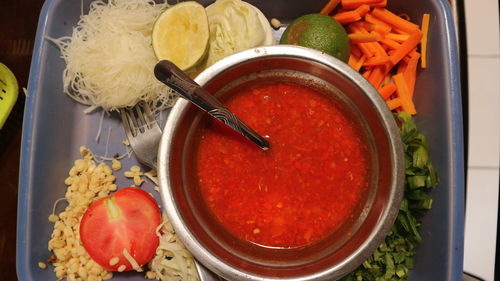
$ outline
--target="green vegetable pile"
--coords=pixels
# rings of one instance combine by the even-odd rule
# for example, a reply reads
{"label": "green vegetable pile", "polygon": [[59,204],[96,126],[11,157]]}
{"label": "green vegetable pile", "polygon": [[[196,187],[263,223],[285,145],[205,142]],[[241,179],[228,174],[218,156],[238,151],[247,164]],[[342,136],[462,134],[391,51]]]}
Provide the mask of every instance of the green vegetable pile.
{"label": "green vegetable pile", "polygon": [[419,231],[420,227],[419,219],[432,205],[432,200],[426,192],[438,185],[439,179],[429,157],[427,140],[424,135],[420,133],[409,114],[402,112],[396,115],[405,151],[405,192],[396,221],[391,231],[372,256],[354,271],[342,279],[342,281],[377,281],[408,280],[408,272],[413,266],[413,258],[416,246],[422,241]]}

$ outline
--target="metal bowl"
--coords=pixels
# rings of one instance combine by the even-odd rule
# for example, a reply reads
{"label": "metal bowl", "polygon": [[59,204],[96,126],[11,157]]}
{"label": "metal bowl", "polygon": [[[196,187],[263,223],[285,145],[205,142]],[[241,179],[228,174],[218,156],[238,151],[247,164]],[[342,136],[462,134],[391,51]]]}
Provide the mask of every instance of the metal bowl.
{"label": "metal bowl", "polygon": [[194,174],[193,143],[196,138],[195,130],[204,114],[187,101],[180,99],[170,113],[160,145],[158,157],[158,170],[163,204],[178,235],[197,260],[212,271],[228,280],[335,280],[347,274],[365,261],[382,242],[394,223],[403,194],[404,172],[403,147],[394,118],[377,92],[361,75],[342,62],[328,55],[311,49],[294,46],[279,45],[248,50],[221,60],[200,74],[195,80],[210,92],[220,96],[244,85],[270,80],[282,80],[293,81],[319,89],[341,104],[365,133],[371,155],[370,186],[366,197],[354,212],[351,219],[332,234],[318,242],[302,248],[288,249],[265,248],[238,239],[225,230],[211,215],[198,189]]}

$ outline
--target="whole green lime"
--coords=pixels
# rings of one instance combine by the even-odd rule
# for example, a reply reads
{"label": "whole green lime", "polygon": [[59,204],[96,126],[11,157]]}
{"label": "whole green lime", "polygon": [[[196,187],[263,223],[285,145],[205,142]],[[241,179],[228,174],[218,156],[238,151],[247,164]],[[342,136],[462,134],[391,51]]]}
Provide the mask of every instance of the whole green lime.
{"label": "whole green lime", "polygon": [[286,44],[297,45],[312,48],[329,54],[347,63],[350,51],[349,39],[343,26],[333,18],[329,16],[321,14],[307,14],[296,19],[286,28],[280,40],[280,44]]}

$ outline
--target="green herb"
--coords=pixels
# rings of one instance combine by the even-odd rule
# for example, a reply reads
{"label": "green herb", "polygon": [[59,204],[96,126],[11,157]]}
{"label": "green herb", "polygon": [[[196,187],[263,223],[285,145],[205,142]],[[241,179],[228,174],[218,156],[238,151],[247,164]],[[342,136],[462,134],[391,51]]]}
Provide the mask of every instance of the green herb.
{"label": "green herb", "polygon": [[429,157],[427,140],[424,135],[420,133],[409,114],[402,112],[395,116],[400,128],[401,137],[404,145],[406,170],[405,185],[405,192],[396,221],[390,233],[386,236],[385,240],[371,256],[354,271],[341,280],[346,281],[385,281],[408,280],[408,272],[413,266],[413,257],[415,253],[415,247],[421,242],[419,218],[432,207],[432,201],[427,192],[438,185],[439,179]]}

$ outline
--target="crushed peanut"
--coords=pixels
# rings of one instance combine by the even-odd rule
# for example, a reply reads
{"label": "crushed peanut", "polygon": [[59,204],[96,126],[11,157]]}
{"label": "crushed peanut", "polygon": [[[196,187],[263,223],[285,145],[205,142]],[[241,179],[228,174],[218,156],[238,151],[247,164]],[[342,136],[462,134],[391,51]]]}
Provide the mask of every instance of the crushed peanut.
{"label": "crushed peanut", "polygon": [[107,280],[112,278],[112,272],[109,272],[93,261],[83,247],[79,235],[79,228],[81,219],[85,211],[91,203],[103,197],[108,196],[110,191],[116,190],[115,178],[112,174],[111,168],[104,163],[96,164],[93,159],[93,154],[83,145],[80,149],[80,153],[83,159],[79,159],[74,162],[74,166],[69,170],[69,176],[64,182],[68,186],[65,198],[69,205],[58,215],[53,214],[49,216],[49,221],[54,222],[54,229],[47,247],[53,252],[53,256],[49,261],[53,264],[55,274],[58,279],[67,278],[67,280]]}
{"label": "crushed peanut", "polygon": [[122,165],[120,161],[114,158],[113,157],[112,162],[111,169],[114,171],[120,170],[122,167]]}
{"label": "crushed peanut", "polygon": [[38,267],[41,269],[46,269],[47,267],[47,265],[43,262],[38,262]]}
{"label": "crushed peanut", "polygon": [[132,178],[135,186],[138,187],[142,185],[145,181],[142,177],[144,174],[141,170],[139,166],[134,165],[134,166],[131,167],[129,171],[125,171],[124,174],[124,176],[128,178]]}

